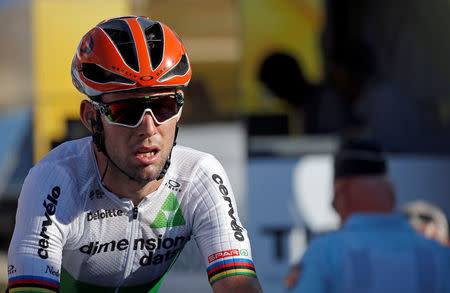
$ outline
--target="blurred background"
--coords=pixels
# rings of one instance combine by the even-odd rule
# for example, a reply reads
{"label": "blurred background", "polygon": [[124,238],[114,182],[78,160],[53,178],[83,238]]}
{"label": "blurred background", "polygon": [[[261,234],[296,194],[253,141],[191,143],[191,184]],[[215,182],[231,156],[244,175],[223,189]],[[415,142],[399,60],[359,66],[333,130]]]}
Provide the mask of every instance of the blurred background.
{"label": "blurred background", "polygon": [[[450,39],[448,34],[450,2],[446,0],[423,1],[419,0],[340,0],[16,0],[0,0],[0,184],[0,283],[7,283],[6,253],[14,226],[14,216],[21,185],[29,169],[51,149],[64,141],[88,135],[78,118],[79,104],[83,98],[71,84],[70,64],[79,41],[85,32],[103,19],[126,14],[144,15],[167,24],[179,34],[188,50],[194,76],[186,92],[179,143],[213,153],[223,163],[233,185],[241,218],[248,230],[252,241],[253,256],[259,278],[265,292],[283,292],[283,278],[290,265],[300,258],[308,243],[315,236],[337,228],[339,221],[331,206],[332,153],[343,138],[351,136],[376,138],[389,154],[389,165],[396,187],[399,208],[413,199],[423,199],[439,206],[450,217]],[[204,265],[200,259],[195,244],[190,243],[163,283],[161,292],[210,292]]]}

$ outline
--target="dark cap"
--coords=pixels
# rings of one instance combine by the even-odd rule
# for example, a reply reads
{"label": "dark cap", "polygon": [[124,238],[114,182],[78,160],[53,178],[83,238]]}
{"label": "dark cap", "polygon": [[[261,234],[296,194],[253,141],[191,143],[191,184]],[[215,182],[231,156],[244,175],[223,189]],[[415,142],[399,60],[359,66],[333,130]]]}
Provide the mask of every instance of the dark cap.
{"label": "dark cap", "polygon": [[352,176],[373,175],[379,175],[386,174],[387,170],[387,165],[385,156],[380,145],[374,141],[366,140],[347,140],[342,143],[334,157],[334,178],[335,180],[340,178]]}

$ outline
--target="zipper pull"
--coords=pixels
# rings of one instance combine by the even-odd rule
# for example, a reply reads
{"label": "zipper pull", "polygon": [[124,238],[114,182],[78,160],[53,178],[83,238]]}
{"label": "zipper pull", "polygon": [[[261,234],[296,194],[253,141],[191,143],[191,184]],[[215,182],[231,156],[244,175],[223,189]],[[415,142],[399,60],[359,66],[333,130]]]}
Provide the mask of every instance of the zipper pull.
{"label": "zipper pull", "polygon": [[133,218],[134,220],[137,219],[138,213],[138,208],[139,207],[135,206],[133,208]]}

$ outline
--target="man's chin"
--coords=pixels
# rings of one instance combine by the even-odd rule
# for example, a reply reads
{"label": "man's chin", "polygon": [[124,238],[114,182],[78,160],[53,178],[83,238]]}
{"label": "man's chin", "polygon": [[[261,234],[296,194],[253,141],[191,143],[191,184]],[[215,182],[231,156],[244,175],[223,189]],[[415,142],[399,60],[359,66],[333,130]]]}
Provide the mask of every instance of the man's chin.
{"label": "man's chin", "polygon": [[156,180],[157,176],[152,176],[154,175],[148,176],[143,176],[137,175],[132,178],[130,178],[131,180],[136,182],[137,183],[141,185],[144,185],[153,181]]}
{"label": "man's chin", "polygon": [[130,164],[127,169],[129,170],[130,174],[133,174],[133,180],[139,183],[142,184],[148,183],[157,179],[161,173],[163,169],[164,164],[159,161],[157,163],[145,166],[140,165],[132,165]]}
{"label": "man's chin", "polygon": [[141,174],[137,174],[136,179],[138,182],[143,183],[148,183],[157,179],[159,176],[162,170],[162,167],[157,169],[155,168],[150,169],[152,170],[146,170]]}

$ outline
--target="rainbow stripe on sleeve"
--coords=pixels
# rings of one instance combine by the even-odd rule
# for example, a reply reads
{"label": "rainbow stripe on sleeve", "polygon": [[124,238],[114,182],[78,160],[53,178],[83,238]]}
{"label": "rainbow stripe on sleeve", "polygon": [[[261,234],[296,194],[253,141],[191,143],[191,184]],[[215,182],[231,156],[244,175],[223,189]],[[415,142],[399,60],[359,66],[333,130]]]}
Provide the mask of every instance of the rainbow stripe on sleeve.
{"label": "rainbow stripe on sleeve", "polygon": [[254,277],[256,277],[255,267],[252,261],[253,260],[240,258],[238,259],[223,260],[209,266],[207,269],[208,277],[211,286],[217,281],[228,276],[235,275],[248,275]]}
{"label": "rainbow stripe on sleeve", "polygon": [[59,282],[55,280],[48,278],[36,276],[26,275],[10,278],[8,283],[9,293],[29,292],[33,292],[52,293],[59,292],[60,286]]}

